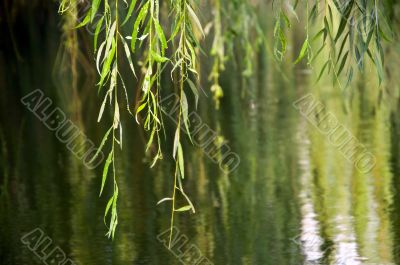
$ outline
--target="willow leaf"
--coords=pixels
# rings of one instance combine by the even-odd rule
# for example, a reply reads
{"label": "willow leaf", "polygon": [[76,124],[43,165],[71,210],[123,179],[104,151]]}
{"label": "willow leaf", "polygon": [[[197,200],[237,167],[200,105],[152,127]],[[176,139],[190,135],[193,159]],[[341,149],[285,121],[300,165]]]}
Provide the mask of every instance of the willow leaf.
{"label": "willow leaf", "polygon": [[178,164],[180,172],[180,176],[181,176],[183,180],[184,178],[184,163],[183,152],[182,147],[180,143],[178,143]]}
{"label": "willow leaf", "polygon": [[175,159],[178,146],[179,142],[179,129],[181,128],[177,128],[175,132],[173,147],[173,158]]}
{"label": "willow leaf", "polygon": [[169,60],[167,57],[164,57],[153,51],[151,51],[153,59],[157,62],[161,63],[165,62]]}
{"label": "willow leaf", "polygon": [[100,46],[97,52],[96,61],[96,68],[99,74],[102,72],[100,72],[101,56],[103,52],[103,50],[106,44],[105,40]]}
{"label": "willow leaf", "polygon": [[346,8],[346,9],[342,15],[340,23],[338,29],[335,39],[335,43],[339,39],[343,32],[346,26],[347,24],[348,26],[348,22],[351,10],[355,1],[349,1],[349,5]]}
{"label": "willow leaf", "polygon": [[346,86],[347,88],[352,81],[353,77],[353,68],[351,67],[349,71],[347,83],[346,82]]}
{"label": "willow leaf", "polygon": [[202,33],[203,37],[205,37],[205,33],[204,32],[201,24],[200,21],[191,7],[188,3],[186,5],[189,12],[189,14],[191,18],[194,22],[200,32]]}
{"label": "willow leaf", "polygon": [[322,29],[317,33],[315,35],[312,39],[311,42],[312,40],[312,42],[316,40],[321,37],[323,33],[324,34],[326,30],[324,27],[323,29]]}
{"label": "willow leaf", "polygon": [[337,76],[339,76],[343,69],[347,60],[347,59],[349,52],[348,50],[343,57],[343,58],[341,62],[341,64],[337,73]]}
{"label": "willow leaf", "polygon": [[90,9],[85,17],[82,22],[78,24],[75,28],[79,28],[84,26],[88,24],[90,22],[91,14],[91,9]]}
{"label": "willow leaf", "polygon": [[327,66],[330,61],[328,61],[330,60],[326,61],[321,70],[319,74],[316,82],[318,82],[321,78]]}
{"label": "willow leaf", "polygon": [[182,91],[182,114],[185,127],[186,130],[191,142],[193,142],[192,141],[189,128],[188,109],[188,103],[187,98],[185,92]]}
{"label": "willow leaf", "polygon": [[114,198],[114,196],[111,196],[109,200],[105,209],[104,215],[103,220],[104,218],[104,222],[106,225],[106,218],[110,209],[112,204],[113,204]]}
{"label": "willow leaf", "polygon": [[107,41],[105,52],[107,54],[111,48],[112,45],[115,40],[114,41],[116,26],[116,21],[114,21],[109,31],[108,30],[107,38],[106,43]]}
{"label": "willow leaf", "polygon": [[99,155],[105,144],[112,129],[112,126],[106,133],[103,138],[100,145],[97,150],[95,154],[91,159],[89,163],[89,164],[93,162],[97,157]]}
{"label": "willow leaf", "polygon": [[291,24],[289,19],[285,13],[286,12],[282,12],[281,10],[281,14],[285,23],[285,25],[289,28],[291,28]]}
{"label": "willow leaf", "polygon": [[148,142],[147,142],[145,151],[147,152],[151,145],[152,145],[155,132],[156,132],[156,128],[153,128],[153,129],[150,135]]}
{"label": "willow leaf", "polygon": [[173,40],[178,32],[179,32],[181,25],[183,21],[184,16],[180,16],[180,18],[176,24],[175,26],[174,24],[174,29],[169,40]]}
{"label": "willow leaf", "polygon": [[175,210],[177,212],[179,212],[188,211],[192,209],[192,206],[188,205],[186,206],[184,206]]}
{"label": "willow leaf", "polygon": [[108,93],[107,93],[104,98],[101,106],[100,109],[98,116],[97,122],[100,122],[101,119],[105,108],[106,101],[108,97]]}
{"label": "willow leaf", "polygon": [[174,199],[170,198],[166,197],[168,198],[164,198],[157,202],[157,206],[158,205],[165,201],[170,201]]}
{"label": "willow leaf", "polygon": [[99,83],[99,90],[103,85],[103,83],[106,77],[110,72],[110,70],[111,64],[114,58],[116,47],[115,48],[115,43],[113,42],[111,50],[108,54],[106,53],[105,55],[107,58],[104,64],[103,65],[101,76]]}
{"label": "willow leaf", "polygon": [[103,169],[102,179],[101,188],[99,196],[102,194],[106,179],[107,179],[108,170],[111,163],[113,159],[113,151],[111,151],[108,156]]}
{"label": "willow leaf", "polygon": [[137,77],[135,72],[134,67],[132,60],[131,53],[129,47],[127,43],[124,39],[122,35],[120,35],[120,38],[123,44],[124,48],[124,49],[126,56],[127,59],[132,72],[133,73],[135,77]]}
{"label": "willow leaf", "polygon": [[130,5],[129,8],[129,9],[125,18],[121,25],[122,26],[127,22],[132,15],[133,12],[136,4],[137,0],[132,0]]}
{"label": "willow leaf", "polygon": [[93,22],[95,16],[99,8],[101,1],[102,0],[93,0],[92,3],[91,10],[90,14],[91,14],[90,18],[90,22]]}
{"label": "willow leaf", "polygon": [[101,18],[97,23],[94,35],[94,52],[96,52],[97,48],[98,37],[102,26],[103,25],[104,17],[101,17]]}
{"label": "willow leaf", "polygon": [[157,35],[161,42],[161,50],[162,56],[164,56],[164,52],[166,48],[167,50],[167,43],[165,35],[163,30],[160,24],[159,24],[158,20],[154,20],[155,24],[155,27]]}
{"label": "willow leaf", "polygon": [[198,90],[195,84],[189,79],[187,79],[187,81],[195,97],[195,102],[196,110],[198,106],[199,96]]}
{"label": "willow leaf", "polygon": [[301,61],[304,57],[308,48],[308,39],[306,39],[303,44],[301,49],[299,55],[295,61],[294,64],[296,64]]}
{"label": "willow leaf", "polygon": [[147,106],[147,102],[146,102],[142,104],[141,104],[136,111],[136,113],[135,118],[137,123],[139,124],[138,118],[137,118],[139,113]]}
{"label": "willow leaf", "polygon": [[117,102],[116,103],[114,107],[114,116],[113,125],[114,129],[117,129],[119,127],[120,121],[120,117],[119,106]]}
{"label": "willow leaf", "polygon": [[131,37],[131,49],[133,53],[135,52],[135,48],[137,37],[139,30],[139,28],[141,24],[148,12],[148,10],[149,2],[147,2],[141,9],[135,22],[134,25]]}
{"label": "willow leaf", "polygon": [[337,59],[337,60],[336,64],[338,62],[341,57],[344,47],[346,43],[346,41],[349,35],[349,33],[347,33],[342,41],[342,42],[339,52]]}

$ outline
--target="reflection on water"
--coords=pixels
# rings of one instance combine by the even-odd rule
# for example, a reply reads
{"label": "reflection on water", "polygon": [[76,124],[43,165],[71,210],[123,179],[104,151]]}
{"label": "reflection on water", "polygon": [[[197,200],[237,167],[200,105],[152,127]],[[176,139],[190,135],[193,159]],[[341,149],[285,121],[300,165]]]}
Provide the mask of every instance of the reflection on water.
{"label": "reflection on water", "polygon": [[[398,117],[387,104],[378,107],[375,101],[355,94],[346,115],[341,98],[334,91],[324,90],[316,94],[335,115],[375,156],[377,163],[371,172],[362,174],[303,117],[293,107],[291,103],[312,90],[306,81],[296,80],[302,85],[301,89],[288,82],[279,79],[270,68],[261,64],[256,77],[245,83],[237,76],[226,74],[222,82],[227,89],[219,113],[208,111],[209,101],[200,103],[199,113],[212,129],[220,133],[242,160],[235,173],[227,175],[200,150],[185,144],[188,177],[185,181],[186,190],[195,203],[196,215],[180,214],[176,224],[189,243],[198,247],[202,254],[215,264],[273,265],[290,264],[399,264],[400,222],[399,149],[400,129]],[[169,203],[156,206],[157,201],[171,194],[173,166],[169,155],[152,170],[144,158],[142,136],[131,118],[124,116],[125,148],[118,154],[117,169],[120,190],[119,203],[119,224],[115,240],[108,240],[104,234],[103,214],[107,196],[98,198],[101,170],[89,171],[30,113],[21,107],[15,107],[20,110],[18,118],[26,121],[24,126],[15,126],[12,131],[18,141],[13,141],[11,136],[0,137],[2,143],[1,160],[10,166],[1,170],[10,187],[7,191],[1,190],[0,217],[0,263],[6,265],[42,264],[29,249],[20,242],[21,236],[39,226],[77,264],[149,264],[153,265],[180,264],[179,260],[157,240],[157,236],[169,227]],[[92,108],[76,119],[89,138],[100,141],[103,130],[95,125],[96,103]],[[38,85],[21,81],[21,91],[33,91]],[[39,86],[54,88],[54,84],[43,83]],[[19,97],[15,96],[15,106],[19,106]],[[57,93],[49,93],[54,100]],[[41,70],[37,61],[35,69]],[[38,78],[46,80],[39,72]],[[1,128],[4,134],[9,134],[7,130]]]}
{"label": "reflection on water", "polygon": [[301,234],[297,237],[295,242],[301,246],[304,254],[304,260],[307,262],[318,262],[323,258],[324,252],[322,248],[323,244],[323,240],[320,235],[320,226],[314,207],[312,199],[312,186],[309,184],[312,183],[312,173],[310,159],[310,140],[305,131],[307,121],[304,119],[299,123],[297,139],[299,144],[298,149],[298,160],[300,171],[299,177],[300,179],[299,187],[301,191],[299,195],[300,207],[300,212],[302,217],[301,224]]}
{"label": "reflection on water", "polygon": [[388,124],[389,112],[388,108],[382,107],[372,114],[361,112],[355,108],[351,115],[346,115],[337,107],[338,103],[337,99],[327,104],[341,122],[345,122],[352,132],[375,156],[377,163],[371,172],[362,174],[357,169],[351,162],[346,160],[335,147],[334,147],[311,125],[304,125],[305,121],[299,124],[299,163],[302,170],[300,200],[302,204],[301,212],[303,216],[301,239],[302,248],[306,260],[312,262],[318,260],[320,264],[397,264],[392,254],[396,251],[393,247],[394,232],[399,228],[391,227],[392,183],[393,174],[390,165],[390,128]]}

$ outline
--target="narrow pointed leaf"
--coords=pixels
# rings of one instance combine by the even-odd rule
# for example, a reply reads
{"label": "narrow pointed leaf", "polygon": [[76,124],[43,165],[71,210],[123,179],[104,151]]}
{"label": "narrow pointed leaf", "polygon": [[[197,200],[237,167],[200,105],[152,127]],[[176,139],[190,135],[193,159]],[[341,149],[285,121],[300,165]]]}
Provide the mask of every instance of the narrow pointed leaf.
{"label": "narrow pointed leaf", "polygon": [[108,170],[113,158],[113,152],[111,151],[108,156],[103,169],[102,180],[100,194],[98,195],[101,195],[103,191],[104,186],[107,178]]}
{"label": "narrow pointed leaf", "polygon": [[178,164],[180,172],[180,174],[183,180],[184,178],[184,161],[182,147],[180,143],[178,145]]}
{"label": "narrow pointed leaf", "polygon": [[184,206],[175,210],[176,212],[180,212],[187,211],[191,210],[193,208],[189,205],[185,206]]}

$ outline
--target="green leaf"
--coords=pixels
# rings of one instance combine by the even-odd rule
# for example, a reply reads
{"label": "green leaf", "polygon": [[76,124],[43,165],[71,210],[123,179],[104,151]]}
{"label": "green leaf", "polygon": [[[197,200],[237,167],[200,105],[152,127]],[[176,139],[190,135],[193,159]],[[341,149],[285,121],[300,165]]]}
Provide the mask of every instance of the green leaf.
{"label": "green leaf", "polygon": [[99,89],[102,87],[105,79],[110,73],[110,68],[114,58],[116,48],[115,47],[115,42],[113,41],[112,47],[110,52],[108,53],[110,54],[105,54],[106,58],[107,58],[104,64],[102,69],[101,76],[100,80],[98,84],[99,85]]}
{"label": "green leaf", "polygon": [[144,102],[144,103],[140,105],[136,111],[136,113],[135,118],[137,123],[139,124],[139,122],[137,118],[139,113],[147,106],[147,102]]}
{"label": "green leaf", "polygon": [[109,51],[111,47],[111,46],[115,40],[116,21],[114,21],[110,28],[110,29],[107,33],[107,37],[106,42],[107,42],[105,51],[106,55]]}
{"label": "green leaf", "polygon": [[322,29],[316,34],[315,35],[312,39],[311,42],[312,40],[312,42],[316,40],[323,34],[324,34],[326,29],[324,28]]}
{"label": "green leaf", "polygon": [[282,10],[281,13],[281,14],[284,20],[287,27],[290,28],[291,28],[291,24],[290,21],[287,16]]}
{"label": "green leaf", "polygon": [[205,33],[204,32],[201,24],[200,21],[191,7],[187,2],[186,4],[187,8],[189,12],[189,14],[191,18],[194,22],[200,32],[202,33],[203,37],[205,37]]}
{"label": "green leaf", "polygon": [[281,45],[281,53],[284,55],[286,51],[287,47],[287,43],[286,38],[283,31],[280,28],[279,33],[279,37]]}
{"label": "green leaf", "polygon": [[381,83],[384,77],[384,73],[382,63],[380,59],[379,61],[379,57],[376,53],[375,60],[376,63],[375,63],[378,75],[379,83],[380,86],[381,84]]}
{"label": "green leaf", "polygon": [[163,30],[160,24],[159,24],[158,20],[154,20],[155,24],[156,33],[157,33],[159,40],[160,38],[161,44],[161,50],[162,56],[164,56],[164,52],[166,48],[167,50],[167,43],[165,35]]}
{"label": "green leaf", "polygon": [[328,5],[328,9],[330,21],[333,26],[333,17],[332,10],[330,5]]}
{"label": "green leaf", "polygon": [[329,61],[330,60],[326,61],[321,70],[319,74],[316,82],[318,82],[322,76],[329,62]]}
{"label": "green leaf", "polygon": [[180,27],[181,23],[182,24],[184,16],[180,16],[180,18],[178,22],[177,22],[175,26],[174,24],[174,29],[169,40],[175,39],[174,38],[179,31]]}
{"label": "green leaf", "polygon": [[111,151],[108,156],[103,169],[102,180],[101,188],[99,196],[102,194],[106,179],[107,179],[108,170],[111,163],[113,159],[113,151]]}
{"label": "green leaf", "polygon": [[191,141],[192,141],[189,128],[188,113],[188,103],[187,98],[185,92],[182,91],[182,114],[185,127],[188,135]]}
{"label": "green leaf", "polygon": [[101,0],[93,0],[92,3],[91,10],[90,14],[91,14],[90,18],[90,22],[93,22],[93,20],[97,12],[101,2]]}
{"label": "green leaf", "polygon": [[198,106],[199,96],[198,90],[195,84],[189,79],[189,78],[185,80],[188,82],[189,86],[191,89],[195,97],[195,102],[196,110]]}
{"label": "green leaf", "polygon": [[118,188],[115,184],[113,199],[111,216],[110,225],[108,233],[108,237],[112,237],[112,239],[114,239],[115,231],[116,231],[116,227],[118,223],[117,208],[118,191]]}
{"label": "green leaf", "polygon": [[157,111],[158,102],[155,97],[153,92],[151,91],[150,90],[151,101],[152,99],[153,111],[151,113],[155,122],[159,124],[160,122],[157,116],[158,110]]}
{"label": "green leaf", "polygon": [[90,22],[91,14],[91,9],[90,9],[85,17],[82,22],[78,24],[75,28],[79,28],[84,26],[88,24]]}
{"label": "green leaf", "polygon": [[363,61],[363,57],[365,57],[361,55],[359,50],[357,46],[355,46],[355,53],[357,65],[360,71],[362,71]]}
{"label": "green leaf", "polygon": [[152,56],[155,61],[161,63],[168,61],[169,59],[160,55],[153,51],[151,51]]}
{"label": "green leaf", "polygon": [[[349,1],[349,3],[346,9],[342,15],[340,23],[338,29],[335,39],[335,42],[339,39],[343,32],[345,28],[348,23],[349,18],[351,11],[352,8],[355,1]],[[339,11],[340,13],[340,8]]]}
{"label": "green leaf", "polygon": [[196,68],[196,60],[197,56],[192,44],[188,41],[186,41],[186,48],[189,49],[191,56],[191,62],[192,64],[190,68],[188,69],[191,70],[191,68],[194,72],[194,73],[198,74],[197,73],[194,69]]}
{"label": "green leaf", "polygon": [[344,38],[341,45],[337,59],[337,63],[338,62],[342,54],[344,47],[346,43],[346,41],[349,35],[349,33],[347,33]]}
{"label": "green leaf", "polygon": [[99,155],[105,144],[112,129],[112,126],[106,133],[103,138],[100,145],[97,150],[94,156],[93,156],[89,162],[89,164],[93,162],[97,157]]}
{"label": "green leaf", "polygon": [[375,61],[370,50],[368,49],[367,48],[367,53],[369,57],[373,63],[375,65],[376,65]]}
{"label": "green leaf", "polygon": [[135,51],[135,46],[137,38],[137,35],[139,31],[139,28],[141,24],[148,12],[149,1],[141,8],[137,18],[134,24],[134,25],[131,37],[131,49],[134,54]]}
{"label": "green leaf", "polygon": [[146,147],[145,151],[147,152],[151,145],[153,141],[154,135],[156,131],[156,128],[154,128],[151,133],[148,141],[146,145]]}
{"label": "green leaf", "polygon": [[173,199],[174,198],[170,198],[166,197],[168,198],[164,198],[157,202],[157,206],[158,205],[165,201],[172,201]]}
{"label": "green leaf", "polygon": [[175,210],[177,212],[179,212],[188,211],[192,209],[192,206],[188,205],[186,206],[184,206]]}
{"label": "green leaf", "polygon": [[97,48],[98,37],[102,26],[103,25],[104,17],[101,17],[101,18],[97,23],[94,35],[94,52],[96,52]]}
{"label": "green leaf", "polygon": [[129,9],[125,18],[121,25],[121,27],[127,22],[132,15],[133,12],[136,4],[137,0],[132,0],[130,5],[129,8]]}
{"label": "green leaf", "polygon": [[100,74],[100,64],[102,63],[101,58],[101,56],[105,47],[106,43],[106,41],[103,41],[99,48],[97,52],[96,61],[96,68],[99,74]]}
{"label": "green leaf", "polygon": [[178,146],[179,142],[179,132],[180,128],[178,127],[175,132],[174,140],[173,149],[173,158],[175,159]]}
{"label": "green leaf", "polygon": [[136,77],[136,75],[133,64],[130,50],[128,45],[126,41],[125,41],[123,36],[121,35],[120,34],[120,38],[123,44],[125,53],[131,70],[135,77]]}
{"label": "green leaf", "polygon": [[337,76],[339,76],[343,69],[347,59],[349,52],[348,50],[343,57],[341,64],[338,71]]}
{"label": "green leaf", "polygon": [[323,40],[324,42],[326,41],[326,37],[329,35],[331,37],[330,31],[330,27],[327,19],[326,18],[325,16],[324,18],[324,26],[325,28]]}
{"label": "green leaf", "polygon": [[105,108],[106,101],[108,97],[108,93],[107,93],[104,98],[101,106],[100,109],[98,116],[97,122],[100,122],[101,119]]}
{"label": "green leaf", "polygon": [[353,68],[351,67],[349,71],[347,83],[346,82],[346,86],[347,88],[352,81],[353,77]]}
{"label": "green leaf", "polygon": [[104,223],[106,224],[106,218],[109,211],[114,200],[114,196],[111,196],[106,206],[103,219],[104,219]]}
{"label": "green leaf", "polygon": [[183,180],[184,178],[184,161],[182,147],[180,143],[178,143],[178,164],[180,172],[180,176],[181,176]]}
{"label": "green leaf", "polygon": [[313,8],[312,8],[308,19],[311,21],[312,20],[316,17],[317,13],[317,6],[315,5],[314,4]]}
{"label": "green leaf", "polygon": [[391,38],[388,37],[381,28],[379,25],[379,32],[381,37],[385,40],[389,42],[393,41],[391,39]]}
{"label": "green leaf", "polygon": [[301,61],[304,57],[308,48],[308,39],[306,39],[303,44],[301,49],[299,55],[295,61],[294,64],[296,64]]}

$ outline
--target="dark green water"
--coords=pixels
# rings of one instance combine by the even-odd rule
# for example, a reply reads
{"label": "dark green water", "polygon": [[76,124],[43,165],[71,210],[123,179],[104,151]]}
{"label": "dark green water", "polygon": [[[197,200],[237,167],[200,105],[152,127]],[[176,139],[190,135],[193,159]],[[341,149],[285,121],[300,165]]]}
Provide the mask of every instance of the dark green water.
{"label": "dark green water", "polygon": [[[204,98],[198,111],[204,122],[220,134],[240,157],[240,164],[234,172],[226,174],[199,148],[186,143],[184,147],[186,158],[186,192],[195,204],[196,214],[180,213],[176,224],[179,234],[187,238],[187,244],[169,251],[157,237],[169,228],[170,204],[155,205],[159,200],[171,195],[173,167],[170,148],[165,146],[165,158],[151,170],[144,154],[144,139],[133,119],[127,116],[123,117],[124,135],[124,149],[118,153],[117,173],[120,190],[119,203],[119,224],[114,241],[105,237],[106,229],[103,223],[103,214],[109,192],[98,198],[102,170],[89,170],[67,150],[43,124],[20,103],[20,97],[40,87],[97,145],[105,131],[96,121],[98,107],[100,102],[92,82],[79,81],[81,86],[79,101],[71,95],[68,79],[49,77],[46,70],[53,68],[58,48],[54,40],[58,36],[47,36],[46,49],[34,41],[22,62],[11,60],[12,49],[1,53],[1,85],[1,156],[0,247],[0,265],[45,264],[20,239],[38,227],[53,241],[43,256],[57,245],[76,265],[106,265],[147,264],[151,265],[182,264],[178,255],[193,246],[214,265],[349,264],[400,264],[400,183],[399,152],[400,126],[396,108],[387,102],[378,105],[374,95],[375,86],[365,85],[359,91],[355,85],[350,107],[344,112],[343,99],[335,88],[310,86],[303,71],[290,82],[284,81],[269,64],[262,65],[250,82],[242,82],[239,75],[226,71],[222,81],[225,95],[219,112],[212,109],[210,97]],[[361,173],[331,144],[328,139],[294,108],[292,103],[311,91],[337,118],[376,157],[376,164],[369,173]],[[82,106],[82,111],[75,113],[68,108],[73,103]],[[187,255],[183,264],[194,264],[196,256]]]}
{"label": "dark green water", "polygon": [[[232,174],[227,175],[198,148],[186,146],[188,150],[186,191],[194,201],[197,214],[180,214],[176,224],[180,234],[187,236],[189,242],[183,248],[195,244],[202,254],[215,264],[303,264],[307,261],[318,261],[322,264],[398,264],[397,243],[399,239],[398,214],[398,191],[397,143],[398,129],[388,110],[383,106],[377,109],[366,107],[367,111],[354,110],[351,114],[344,114],[340,98],[332,96],[324,103],[375,155],[377,162],[372,172],[363,175],[333,147],[322,134],[295,110],[291,103],[299,97],[294,92],[280,95],[279,85],[266,85],[249,96],[246,104],[228,94],[217,118],[209,121],[210,128],[219,128],[231,147],[240,156],[241,164]],[[124,150],[119,154],[118,173],[120,190],[119,205],[119,225],[114,242],[104,236],[106,230],[102,220],[106,199],[98,197],[101,171],[89,171],[27,109],[22,115],[25,122],[21,130],[20,143],[15,149],[13,162],[7,170],[10,190],[2,193],[1,236],[1,264],[41,264],[41,260],[21,242],[21,237],[38,227],[77,264],[180,264],[180,260],[157,239],[157,235],[169,228],[169,203],[156,206],[157,200],[170,195],[173,166],[168,162],[169,156],[151,170],[143,157],[143,144],[133,122],[127,117]],[[232,85],[232,94],[239,88]]]}

